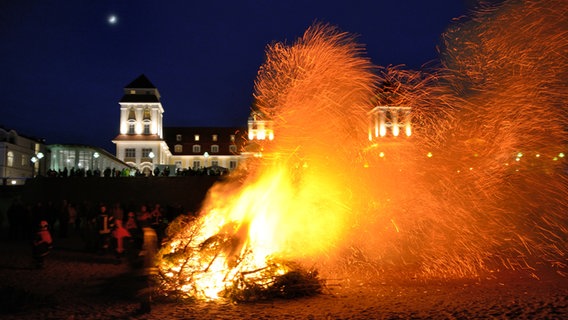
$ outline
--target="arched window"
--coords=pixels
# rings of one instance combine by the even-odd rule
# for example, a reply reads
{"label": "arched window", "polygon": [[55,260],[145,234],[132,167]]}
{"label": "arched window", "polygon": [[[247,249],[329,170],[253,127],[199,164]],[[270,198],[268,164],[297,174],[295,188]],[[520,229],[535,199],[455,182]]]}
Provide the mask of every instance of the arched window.
{"label": "arched window", "polygon": [[174,151],[174,152],[179,153],[183,152],[183,145],[179,144],[177,144],[176,146],[175,144]]}
{"label": "arched window", "polygon": [[193,153],[200,153],[201,151],[201,146],[199,145],[193,145],[193,149],[192,147]]}
{"label": "arched window", "polygon": [[146,107],[144,110],[143,117],[143,121],[151,121],[151,112],[150,108]]}
{"label": "arched window", "polygon": [[128,119],[126,119],[130,122],[131,121],[136,121],[136,116],[135,111],[133,107],[132,106],[129,110]]}

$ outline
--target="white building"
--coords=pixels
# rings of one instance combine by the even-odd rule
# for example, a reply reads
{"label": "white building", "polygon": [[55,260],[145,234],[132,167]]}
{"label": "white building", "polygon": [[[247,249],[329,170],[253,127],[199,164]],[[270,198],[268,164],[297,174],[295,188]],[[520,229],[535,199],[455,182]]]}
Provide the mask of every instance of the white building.
{"label": "white building", "polygon": [[383,138],[389,136],[393,137],[404,136],[409,137],[412,135],[411,114],[411,107],[403,106],[378,106],[369,111],[370,119],[368,134],[369,141],[379,138]]}
{"label": "white building", "polygon": [[39,175],[44,175],[49,167],[49,153],[43,140],[18,134],[15,130],[9,130],[0,127],[0,176],[2,185],[19,185],[24,184],[26,179]]}
{"label": "white building", "polygon": [[164,110],[160,101],[160,95],[158,89],[149,81],[145,75],[141,75],[124,88],[124,94],[120,102],[120,134],[112,141],[116,146],[116,157],[122,161],[136,168],[142,173],[149,174],[153,171],[155,164],[167,164],[171,155],[170,151],[163,137],[163,116]]}
{"label": "white building", "polygon": [[160,101],[160,95],[158,90],[148,79],[145,75],[141,75],[124,88],[124,95],[120,101],[120,133],[113,141],[116,145],[116,157],[121,160],[148,175],[157,167],[163,170],[167,166],[173,175],[177,170],[190,169],[196,170],[207,167],[217,167],[231,171],[237,167],[244,159],[241,153],[246,142],[246,128],[233,127],[163,127],[163,117],[164,109]]}

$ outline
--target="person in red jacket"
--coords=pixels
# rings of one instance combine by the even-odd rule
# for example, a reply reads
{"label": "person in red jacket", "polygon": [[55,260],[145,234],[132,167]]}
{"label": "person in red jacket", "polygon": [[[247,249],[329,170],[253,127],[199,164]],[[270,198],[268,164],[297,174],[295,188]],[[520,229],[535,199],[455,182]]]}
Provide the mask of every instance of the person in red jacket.
{"label": "person in red jacket", "polygon": [[45,257],[49,254],[52,247],[52,238],[49,229],[48,221],[42,220],[39,224],[33,243],[33,257],[37,268],[44,268],[44,261]]}

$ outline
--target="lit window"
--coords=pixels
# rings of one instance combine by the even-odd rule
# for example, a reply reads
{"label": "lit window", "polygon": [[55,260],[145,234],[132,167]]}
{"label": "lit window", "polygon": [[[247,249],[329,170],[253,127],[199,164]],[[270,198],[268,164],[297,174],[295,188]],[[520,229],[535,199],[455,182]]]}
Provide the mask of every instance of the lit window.
{"label": "lit window", "polygon": [[178,145],[175,145],[174,150],[176,153],[180,153],[183,152],[183,146],[181,144],[176,144]]}
{"label": "lit window", "polygon": [[235,141],[235,135],[230,135],[230,141],[233,142]]}
{"label": "lit window", "polygon": [[230,152],[235,153],[237,152],[237,146],[235,145],[230,145],[229,148]]}
{"label": "lit window", "polygon": [[143,120],[149,120],[147,121],[151,120],[151,113],[150,108],[145,108],[144,111],[143,116]]}
{"label": "lit window", "polygon": [[201,146],[199,145],[193,145],[193,149],[192,147],[193,153],[200,153],[201,151]]}
{"label": "lit window", "polygon": [[200,138],[199,134],[195,134],[194,137],[194,141],[199,141],[200,139]]}
{"label": "lit window", "polygon": [[219,146],[217,145],[212,145],[211,148],[211,152],[214,153],[218,153],[219,151]]}
{"label": "lit window", "polygon": [[150,157],[150,152],[151,154],[152,150],[151,148],[142,148],[142,157],[146,158]]}
{"label": "lit window", "polygon": [[131,107],[129,110],[128,119],[128,121],[136,121],[136,118],[135,109]]}
{"label": "lit window", "polygon": [[130,94],[134,94],[137,92],[134,90],[130,90]]}
{"label": "lit window", "polygon": [[182,141],[182,135],[181,134],[177,134],[176,137],[176,141]]}
{"label": "lit window", "polygon": [[14,159],[14,155],[12,151],[8,151],[7,156],[7,165],[8,167],[12,167],[13,165]]}
{"label": "lit window", "polygon": [[125,151],[125,158],[132,158],[136,157],[136,150],[133,148],[126,148]]}
{"label": "lit window", "polygon": [[218,135],[217,134],[213,134],[212,137],[212,141],[218,141]]}

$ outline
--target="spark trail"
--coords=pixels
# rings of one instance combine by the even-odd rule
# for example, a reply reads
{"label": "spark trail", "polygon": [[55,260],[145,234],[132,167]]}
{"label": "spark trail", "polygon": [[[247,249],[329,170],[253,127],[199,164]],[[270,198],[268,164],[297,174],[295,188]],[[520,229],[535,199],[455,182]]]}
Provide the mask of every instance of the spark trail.
{"label": "spark trail", "polygon": [[[568,185],[566,174],[567,82],[567,45],[568,5],[563,1],[510,1],[496,7],[484,7],[452,25],[443,36],[442,67],[430,72],[409,71],[398,67],[374,67],[352,36],[328,25],[316,24],[291,46],[280,42],[269,46],[255,84],[256,110],[273,121],[274,141],[263,143],[264,158],[249,161],[245,178],[213,186],[203,207],[204,214],[196,222],[172,232],[171,241],[162,251],[161,272],[169,275],[165,284],[211,298],[250,270],[263,269],[282,274],[289,270],[270,266],[270,259],[290,259],[317,266],[328,276],[376,278],[414,275],[425,278],[475,277],[486,272],[503,268],[528,270],[538,277],[535,265],[541,262],[556,267],[561,275],[566,273]],[[368,141],[369,110],[378,104],[412,106],[413,134],[410,138],[392,137]],[[202,249],[218,238],[225,239],[216,251]],[[180,247],[195,248],[183,252]],[[170,259],[177,254],[183,259]]]}

